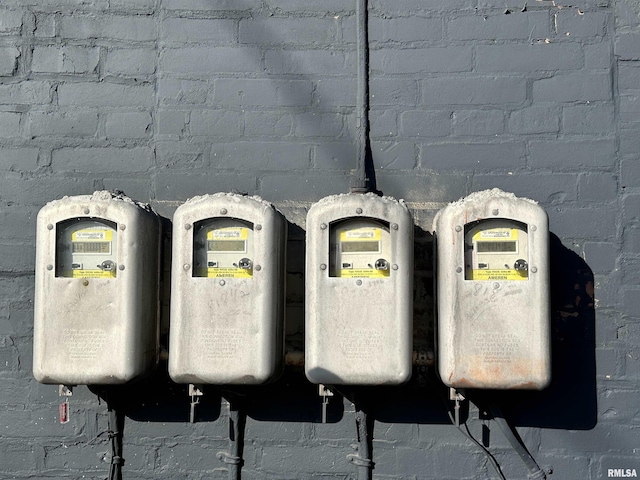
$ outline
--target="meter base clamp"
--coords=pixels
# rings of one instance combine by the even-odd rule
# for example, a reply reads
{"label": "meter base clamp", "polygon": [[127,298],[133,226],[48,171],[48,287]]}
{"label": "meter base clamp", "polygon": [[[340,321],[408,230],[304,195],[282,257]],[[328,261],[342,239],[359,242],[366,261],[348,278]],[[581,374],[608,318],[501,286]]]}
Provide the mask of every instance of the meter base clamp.
{"label": "meter base clamp", "polygon": [[286,220],[271,204],[259,198],[227,193],[193,197],[177,209],[173,219],[173,236],[170,343],[169,350],[169,375],[177,383],[245,385],[261,384],[274,379],[280,374],[284,361],[284,321]]}
{"label": "meter base clamp", "polygon": [[543,389],[550,381],[549,246],[548,219],[545,211],[536,202],[494,189],[475,193],[442,209],[434,220],[437,266],[437,353],[439,374],[444,383],[452,388],[517,389]]}
{"label": "meter base clamp", "polygon": [[413,222],[405,204],[389,197],[379,197],[373,194],[348,194],[328,197],[313,205],[307,216],[305,335],[305,374],[311,382],[320,384],[369,385],[400,384],[410,379],[412,368]]}
{"label": "meter base clamp", "polygon": [[149,373],[158,362],[158,293],[160,224],[158,217],[146,205],[138,204],[123,195],[102,191],[89,195],[67,197],[51,202],[40,210],[37,221],[34,329],[34,377],[42,383],[71,385],[94,384],[123,384]]}

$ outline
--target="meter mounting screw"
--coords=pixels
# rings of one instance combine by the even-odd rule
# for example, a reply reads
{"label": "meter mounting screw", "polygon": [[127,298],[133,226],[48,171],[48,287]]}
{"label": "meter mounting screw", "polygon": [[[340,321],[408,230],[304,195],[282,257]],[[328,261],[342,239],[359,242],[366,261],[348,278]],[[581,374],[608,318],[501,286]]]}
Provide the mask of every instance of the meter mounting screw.
{"label": "meter mounting screw", "polygon": [[48,224],[47,227],[48,230],[52,230],[54,228],[52,224]]}
{"label": "meter mounting screw", "polygon": [[536,273],[537,271],[537,267],[532,267],[531,270],[532,273]]}
{"label": "meter mounting screw", "polygon": [[458,224],[455,228],[455,231],[458,232],[462,231],[462,227],[459,225]]}
{"label": "meter mounting screw", "polygon": [[362,284],[362,280],[358,279],[356,282],[356,285],[361,286]]}
{"label": "meter mounting screw", "polygon": [[461,273],[462,272],[462,268],[461,267],[457,267],[456,270],[457,273]]}
{"label": "meter mounting screw", "polygon": [[392,269],[395,270],[393,271],[398,270],[398,266],[397,264],[393,264],[392,267]]}
{"label": "meter mounting screw", "polygon": [[536,231],[537,230],[537,226],[535,225],[531,225],[531,227],[530,227],[532,231]]}
{"label": "meter mounting screw", "polygon": [[226,282],[224,280],[220,280],[219,283],[220,286],[224,286]]}
{"label": "meter mounting screw", "polygon": [[322,223],[320,226],[321,229],[324,230],[328,227],[327,226],[325,223]]}
{"label": "meter mounting screw", "polygon": [[398,228],[399,228],[397,223],[393,223],[391,226],[393,230],[398,230]]}
{"label": "meter mounting screw", "polygon": [[499,214],[499,210],[497,209],[493,209],[492,212],[493,215],[496,216]]}
{"label": "meter mounting screw", "polygon": [[326,270],[327,266],[326,264],[321,264],[320,267],[321,270]]}
{"label": "meter mounting screw", "polygon": [[83,211],[84,214],[89,214],[90,212],[89,208],[84,208]]}
{"label": "meter mounting screw", "polygon": [[53,265],[47,265],[46,269],[47,267],[47,271],[48,269],[49,271],[53,270]]}
{"label": "meter mounting screw", "polygon": [[118,267],[121,271],[125,269],[125,266],[123,265],[119,265]]}
{"label": "meter mounting screw", "polygon": [[186,230],[190,230],[192,226],[192,225],[188,223],[187,224],[186,223],[184,227]]}
{"label": "meter mounting screw", "polygon": [[184,264],[183,267],[184,270],[188,270],[190,269],[190,265],[188,264]]}
{"label": "meter mounting screw", "polygon": [[259,225],[256,225],[256,230],[258,230],[258,231],[262,229],[262,225],[261,224],[257,224]]}
{"label": "meter mounting screw", "polygon": [[227,213],[227,209],[225,208],[221,208],[220,210],[220,214],[222,215],[226,215]]}
{"label": "meter mounting screw", "polygon": [[119,226],[120,230],[124,230],[126,229],[126,225],[124,224],[120,224]]}
{"label": "meter mounting screw", "polygon": [[357,208],[356,211],[357,214],[362,214],[363,211],[362,208]]}
{"label": "meter mounting screw", "polygon": [[257,271],[261,271],[261,265],[255,265],[254,269]]}

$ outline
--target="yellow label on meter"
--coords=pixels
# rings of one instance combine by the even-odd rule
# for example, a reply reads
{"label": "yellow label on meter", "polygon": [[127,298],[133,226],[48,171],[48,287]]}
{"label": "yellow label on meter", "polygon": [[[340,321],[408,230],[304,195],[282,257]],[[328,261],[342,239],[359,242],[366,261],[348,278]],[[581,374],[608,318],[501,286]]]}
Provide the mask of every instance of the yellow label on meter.
{"label": "yellow label on meter", "polygon": [[340,261],[337,266],[338,270],[338,277],[347,278],[387,278],[390,274],[389,269],[376,269],[374,265],[381,251],[381,240],[382,236],[381,229],[376,227],[362,227],[339,232],[339,247]]}
{"label": "yellow label on meter", "polygon": [[110,271],[97,269],[86,270],[82,269],[75,270],[64,271],[62,276],[66,277],[75,278],[116,278],[116,273],[115,269]]}
{"label": "yellow label on meter", "polygon": [[233,267],[207,267],[199,270],[199,276],[211,278],[252,278],[253,270]]}
{"label": "yellow label on meter", "polygon": [[385,278],[390,276],[389,270],[378,270],[374,268],[370,269],[341,269],[338,276],[344,278]]}
{"label": "yellow label on meter", "polygon": [[101,229],[84,229],[82,230],[78,230],[73,232],[71,236],[72,242],[80,241],[85,242],[91,242],[112,241],[112,236],[113,232],[111,230]]}
{"label": "yellow label on meter", "polygon": [[527,280],[528,276],[528,270],[503,269],[505,270],[495,269],[490,270],[486,269],[468,269],[466,275],[466,279],[469,280]]}
{"label": "yellow label on meter", "polygon": [[206,248],[207,256],[207,268],[200,268],[199,275],[210,278],[252,278],[253,270],[251,266],[242,269],[241,264],[243,257],[247,252],[247,244],[249,237],[249,228],[237,226],[230,226],[211,229],[207,233],[207,244]]}

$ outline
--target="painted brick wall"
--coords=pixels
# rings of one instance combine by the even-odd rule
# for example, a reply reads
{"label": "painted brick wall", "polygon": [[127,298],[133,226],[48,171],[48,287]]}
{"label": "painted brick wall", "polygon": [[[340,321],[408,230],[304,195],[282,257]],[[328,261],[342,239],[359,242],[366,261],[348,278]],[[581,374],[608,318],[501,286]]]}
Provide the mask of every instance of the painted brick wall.
{"label": "painted brick wall", "polygon": [[[356,28],[353,2],[338,0],[3,0],[0,7],[0,478],[105,478],[109,460],[105,404],[86,387],[78,387],[71,401],[71,423],[57,424],[57,388],[36,383],[31,376],[35,214],[49,200],[99,189],[120,189],[137,200],[148,201],[168,220],[177,206],[194,195],[233,190],[260,195],[280,207],[290,221],[287,348],[302,349],[304,223],[307,206],[326,195],[347,192],[355,155]],[[416,345],[425,351],[433,348],[431,221],[438,208],[471,192],[496,187],[537,200],[548,210],[553,235],[553,384],[545,392],[498,395],[534,456],[559,480],[608,478],[608,469],[640,469],[640,273],[640,4],[635,0],[516,1],[512,0],[370,0],[371,135],[378,190],[408,201],[416,221]],[[243,479],[356,479],[356,467],[347,461],[356,439],[353,405],[339,396],[331,400],[328,424],[320,423],[320,401],[299,370],[290,368],[280,382],[249,394]],[[227,448],[226,402],[211,388],[198,411],[200,422],[187,424],[189,400],[184,386],[171,385],[162,370],[148,382],[123,392],[128,405],[125,433],[125,479],[226,479],[226,467],[215,455]],[[419,368],[407,387],[369,391],[367,397],[377,420],[374,432],[374,478],[382,480],[496,478],[484,455],[448,422],[442,390],[432,369]],[[477,438],[483,436],[509,479],[526,478],[526,470],[493,424],[471,406],[468,425]]]}

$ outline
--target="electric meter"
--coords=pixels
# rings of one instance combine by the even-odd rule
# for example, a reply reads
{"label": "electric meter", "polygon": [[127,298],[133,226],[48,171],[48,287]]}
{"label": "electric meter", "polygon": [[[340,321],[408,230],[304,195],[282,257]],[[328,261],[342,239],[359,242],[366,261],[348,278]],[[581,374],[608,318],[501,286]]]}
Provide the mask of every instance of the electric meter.
{"label": "electric meter", "polygon": [[169,353],[169,374],[178,383],[209,384],[260,384],[275,378],[281,371],[284,356],[283,343],[286,220],[272,205],[258,198],[234,194],[219,193],[190,199],[176,210],[174,217],[170,346]]}
{"label": "electric meter", "polygon": [[379,197],[373,194],[349,194],[328,197],[313,205],[307,216],[305,347],[305,369],[307,378],[314,383],[375,385],[403,383],[410,378],[412,366],[412,330],[413,222],[405,204],[388,197]]}
{"label": "electric meter", "polygon": [[39,382],[68,385],[85,384],[118,384],[127,382],[148,373],[158,362],[158,303],[160,227],[158,217],[147,206],[135,203],[129,198],[104,191],[91,195],[68,197],[49,203],[39,211],[37,223],[34,346],[34,375]]}
{"label": "electric meter", "polygon": [[434,220],[437,255],[437,336],[439,373],[444,383],[453,388],[542,389],[550,382],[549,253],[548,219],[545,211],[536,202],[494,189],[473,194],[442,209]]}

